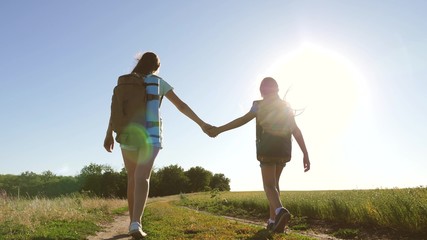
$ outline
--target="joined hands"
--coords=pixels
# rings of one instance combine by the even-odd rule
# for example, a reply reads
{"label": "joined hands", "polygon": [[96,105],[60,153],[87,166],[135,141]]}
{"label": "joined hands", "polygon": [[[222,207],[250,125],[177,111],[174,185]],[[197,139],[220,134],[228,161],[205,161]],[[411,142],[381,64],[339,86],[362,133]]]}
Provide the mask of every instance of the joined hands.
{"label": "joined hands", "polygon": [[205,124],[202,128],[203,132],[207,134],[210,137],[215,138],[217,135],[221,133],[221,132],[218,127],[210,125],[211,124]]}

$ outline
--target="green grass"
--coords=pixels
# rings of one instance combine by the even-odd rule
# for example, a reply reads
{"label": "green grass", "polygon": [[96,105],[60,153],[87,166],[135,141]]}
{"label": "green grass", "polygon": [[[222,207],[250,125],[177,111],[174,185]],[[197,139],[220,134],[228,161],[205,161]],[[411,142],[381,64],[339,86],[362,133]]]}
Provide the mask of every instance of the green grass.
{"label": "green grass", "polygon": [[86,221],[54,221],[46,222],[39,225],[36,230],[32,230],[32,229],[26,226],[21,224],[17,224],[10,222],[2,223],[0,226],[0,239],[83,239],[82,236],[85,235],[92,234],[100,228],[92,222]]}
{"label": "green grass", "polygon": [[29,199],[0,199],[0,239],[80,239],[84,239],[89,235],[96,233],[100,229],[99,225],[103,222],[111,221],[114,214],[124,211],[123,206],[126,206],[126,200],[92,198],[82,197],[63,197],[54,199],[39,198]]}
{"label": "green grass", "polygon": [[175,206],[169,202],[158,201],[151,204],[147,207],[143,220],[143,228],[148,234],[147,239],[165,240],[174,239],[251,239],[266,239],[277,240],[281,239],[294,240],[306,240],[313,239],[296,233],[284,234],[272,234],[263,227],[244,224],[217,216],[195,211],[190,209]]}
{"label": "green grass", "polygon": [[340,229],[333,233],[333,236],[344,239],[353,239],[359,236],[360,232],[360,230],[356,229]]}
{"label": "green grass", "polygon": [[[283,203],[293,214],[290,234],[271,234],[262,227],[243,224],[216,216],[173,205],[170,201],[178,199],[176,204],[219,214],[264,221],[268,218],[268,205],[264,192],[216,192],[180,195],[169,198],[150,199],[143,220],[144,229],[149,233],[149,239],[309,239],[296,233],[310,229],[314,221],[334,227],[330,234],[343,239],[367,239],[366,230],[372,229],[408,239],[422,239],[422,236],[427,236],[427,188],[415,188],[411,189],[388,189],[348,191],[328,191],[282,192]],[[52,199],[39,198],[29,199],[0,199],[0,239],[83,239],[99,230],[101,223],[110,222],[116,214],[122,214],[127,211],[126,200],[92,198],[75,196]]]}
{"label": "green grass", "polygon": [[[35,198],[31,199],[0,199],[0,239],[31,239],[35,240],[64,239],[86,239],[87,236],[95,234],[101,224],[112,220],[115,214],[122,214],[127,211],[125,200],[78,197],[65,197],[54,199]],[[284,234],[272,234],[260,226],[249,225],[210,214],[198,212],[171,203],[178,200],[179,196],[150,199],[143,218],[143,229],[149,234],[148,239],[236,239],[307,240],[312,239],[296,233]]]}
{"label": "green grass", "polygon": [[409,233],[420,234],[427,233],[427,188],[415,188],[413,189],[382,189],[376,190],[342,191],[312,192],[306,192],[285,194],[283,199],[287,206],[294,214],[324,220],[351,225],[358,225],[393,229],[405,233]]}
{"label": "green grass", "polygon": [[[427,188],[402,189],[353,190],[349,191],[318,191],[282,192],[281,197],[284,204],[293,215],[310,219],[321,220],[330,224],[352,228],[354,226],[369,229],[381,229],[398,233],[402,235],[423,236],[427,234]],[[197,195],[182,195],[181,204],[194,208],[221,214],[243,217],[250,217],[263,220],[268,218],[268,204],[264,192],[228,192],[218,193],[213,192]],[[299,223],[297,228],[304,228],[303,224]]]}

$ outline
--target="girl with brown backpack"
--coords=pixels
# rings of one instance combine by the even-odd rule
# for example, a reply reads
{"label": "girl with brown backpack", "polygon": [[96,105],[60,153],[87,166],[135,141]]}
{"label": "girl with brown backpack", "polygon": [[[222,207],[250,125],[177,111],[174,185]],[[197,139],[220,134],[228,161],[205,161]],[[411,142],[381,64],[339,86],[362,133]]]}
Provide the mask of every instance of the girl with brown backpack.
{"label": "girl with brown backpack", "polygon": [[109,152],[113,151],[114,143],[113,131],[116,132],[116,141],[119,142],[124,162],[128,177],[127,182],[127,195],[130,218],[129,234],[137,239],[145,237],[146,233],[142,230],[141,219],[145,208],[149,190],[149,181],[154,161],[162,146],[161,128],[162,126],[159,111],[161,101],[164,96],[175,105],[177,109],[196,123],[205,131],[211,127],[197,116],[188,105],[179,98],[174,92],[172,87],[163,79],[155,75],[160,66],[160,61],[156,54],[151,52],[145,52],[131,73],[119,77],[118,85],[115,89],[113,94],[110,120],[104,142],[104,148]]}
{"label": "girl with brown backpack", "polygon": [[220,127],[214,127],[208,130],[209,136],[214,137],[221,133],[241,126],[256,118],[256,137],[257,158],[260,163],[264,189],[269,203],[270,217],[267,223],[267,229],[280,233],[284,231],[285,227],[291,216],[289,211],[283,207],[280,198],[279,180],[283,169],[287,163],[291,158],[291,146],[292,148],[291,135],[295,138],[304,155],[303,160],[304,171],[307,172],[310,168],[310,163],[308,154],[302,134],[294,119],[294,112],[284,100],[280,99],[278,93],[279,89],[277,83],[271,76],[263,79],[260,86],[260,91],[263,99],[259,101],[254,101],[251,110],[243,116],[232,121]]}

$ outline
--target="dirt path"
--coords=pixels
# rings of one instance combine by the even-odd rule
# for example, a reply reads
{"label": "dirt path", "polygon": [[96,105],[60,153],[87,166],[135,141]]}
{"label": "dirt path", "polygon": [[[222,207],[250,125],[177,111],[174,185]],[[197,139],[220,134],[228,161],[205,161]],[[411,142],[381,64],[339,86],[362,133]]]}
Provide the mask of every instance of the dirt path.
{"label": "dirt path", "polygon": [[[128,240],[133,239],[127,235],[129,222],[129,217],[128,212],[127,214],[118,216],[110,223],[106,224],[102,226],[103,231],[98,232],[95,236],[91,236],[86,239],[90,240],[109,240],[124,239]],[[328,235],[320,233],[315,232],[311,230],[309,231],[297,231],[289,230],[305,236],[323,240],[338,240],[338,239]],[[227,219],[231,221],[236,221],[240,223],[259,226],[260,227],[265,227],[265,224],[262,222],[252,221],[250,220],[231,217],[223,216]],[[167,197],[154,199],[150,199],[147,205],[149,205],[154,202],[169,202],[178,199],[175,195],[171,197]],[[205,214],[212,215],[212,214],[206,212],[202,212]],[[192,209],[188,208],[189,210],[196,211]]]}
{"label": "dirt path", "polygon": [[[337,238],[333,237],[326,234],[319,233],[312,231],[314,230],[304,231],[296,231],[288,229],[285,231],[290,232],[295,232],[301,235],[302,235],[318,239],[323,240],[340,240]],[[241,223],[259,226],[261,227],[265,227],[265,224],[262,222],[251,221],[251,220],[236,218],[234,217],[222,216],[227,219],[236,221]]]}
{"label": "dirt path", "polygon": [[[105,240],[128,239],[133,239],[128,234],[128,228],[130,221],[129,217],[129,213],[125,213],[127,214],[116,216],[115,219],[110,223],[108,223],[102,226],[103,231],[98,232],[95,236],[89,236],[86,240]],[[153,198],[149,198],[147,203],[147,207],[154,202],[164,201],[169,202],[167,201],[177,200],[179,196],[172,196]]]}
{"label": "dirt path", "polygon": [[133,239],[126,233],[128,232],[129,218],[128,214],[124,215],[121,215],[116,217],[113,222],[112,222],[101,227],[105,230],[103,231],[98,232],[96,236],[91,236],[86,239],[91,240],[97,240],[102,239],[106,240],[121,239]]}
{"label": "dirt path", "polygon": [[[127,228],[129,223],[129,215],[123,215],[121,216],[117,216],[114,221],[110,223],[103,226],[104,231],[98,232],[96,236],[91,236],[86,239],[91,240],[102,240],[100,239],[107,240],[126,239],[128,240],[133,239],[126,234],[128,230]],[[337,238],[324,234],[315,232],[311,230],[309,231],[303,231],[305,232],[298,231],[299,234],[318,239],[325,240],[337,240]],[[224,216],[224,218],[246,224],[255,225],[264,227],[264,223],[251,221],[250,220],[235,218]]]}

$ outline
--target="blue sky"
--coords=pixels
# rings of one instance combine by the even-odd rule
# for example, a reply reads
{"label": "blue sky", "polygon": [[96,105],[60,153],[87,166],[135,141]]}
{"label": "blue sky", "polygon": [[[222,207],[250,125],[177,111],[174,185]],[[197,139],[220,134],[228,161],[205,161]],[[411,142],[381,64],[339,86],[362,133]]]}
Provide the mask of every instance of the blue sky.
{"label": "blue sky", "polygon": [[[296,119],[305,137],[312,164],[310,172],[304,174],[300,150],[295,143],[293,159],[284,170],[280,186],[285,190],[349,189],[427,186],[425,147],[427,136],[427,69],[427,22],[425,1],[155,1],[37,1],[1,1],[0,6],[0,51],[1,86],[0,90],[1,128],[0,174],[19,174],[25,171],[41,172],[50,170],[59,175],[76,175],[86,164],[107,164],[118,170],[123,167],[119,147],[111,155],[103,149],[102,144],[108,120],[111,95],[118,76],[130,71],[135,63],[134,57],[138,52],[155,51],[161,59],[160,75],[174,87],[176,93],[206,122],[219,126],[248,112],[253,101],[260,98],[258,86],[264,76],[272,76],[278,79],[282,94],[290,88],[287,99],[296,108],[306,109]],[[212,139],[203,134],[197,125],[177,111],[166,99],[161,108],[164,125],[164,147],[154,164],[158,168],[176,163],[186,169],[199,165],[215,173],[223,173],[230,178],[232,190],[262,190],[261,174],[255,156],[255,126],[253,121],[242,127]]]}

